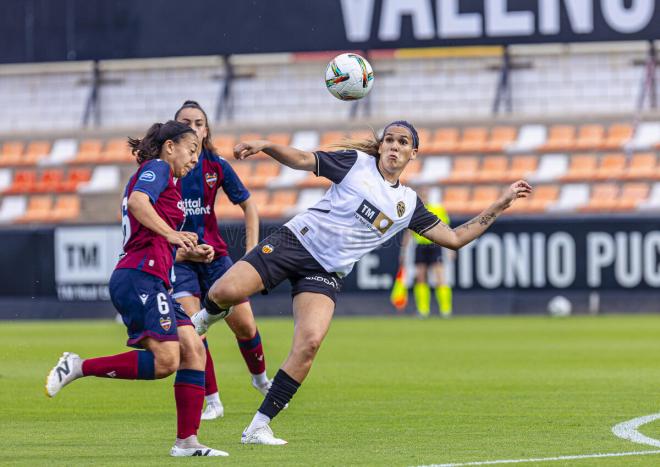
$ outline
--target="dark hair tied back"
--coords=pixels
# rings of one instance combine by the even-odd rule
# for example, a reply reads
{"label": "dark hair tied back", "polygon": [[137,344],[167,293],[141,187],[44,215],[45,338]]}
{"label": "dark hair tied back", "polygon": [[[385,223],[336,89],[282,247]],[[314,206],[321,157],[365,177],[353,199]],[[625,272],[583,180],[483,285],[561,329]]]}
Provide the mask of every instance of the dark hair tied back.
{"label": "dark hair tied back", "polygon": [[194,130],[185,124],[171,120],[165,123],[155,123],[148,129],[146,134],[142,139],[128,138],[128,143],[131,148],[131,151],[136,157],[138,164],[142,164],[146,161],[160,158],[160,154],[164,143],[169,140],[175,143],[179,142],[185,134],[190,133],[194,134]]}
{"label": "dark hair tied back", "polygon": [[181,111],[185,109],[190,108],[198,110],[203,114],[207,131],[207,136],[200,143],[205,150],[212,153],[216,153],[216,150],[211,141],[212,139],[210,126],[208,117],[205,111],[197,101],[191,100],[186,100],[181,107],[177,110],[173,119],[177,120]]}

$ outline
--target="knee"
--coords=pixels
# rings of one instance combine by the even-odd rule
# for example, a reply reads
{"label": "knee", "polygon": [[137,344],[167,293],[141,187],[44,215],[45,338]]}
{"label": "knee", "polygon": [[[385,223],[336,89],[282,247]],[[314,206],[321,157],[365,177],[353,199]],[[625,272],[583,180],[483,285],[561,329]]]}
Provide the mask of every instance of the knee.
{"label": "knee", "polygon": [[239,287],[231,281],[225,281],[221,280],[215,283],[209,291],[208,295],[211,300],[220,306],[226,306],[235,305],[246,298],[240,295]]}
{"label": "knee", "polygon": [[322,337],[318,336],[310,336],[305,339],[299,349],[300,356],[305,360],[312,361],[320,348],[322,341]]}
{"label": "knee", "polygon": [[191,366],[199,368],[204,368],[206,361],[206,350],[201,339],[194,335],[194,338],[188,339],[181,339],[180,344],[181,360],[186,363],[186,366]]}

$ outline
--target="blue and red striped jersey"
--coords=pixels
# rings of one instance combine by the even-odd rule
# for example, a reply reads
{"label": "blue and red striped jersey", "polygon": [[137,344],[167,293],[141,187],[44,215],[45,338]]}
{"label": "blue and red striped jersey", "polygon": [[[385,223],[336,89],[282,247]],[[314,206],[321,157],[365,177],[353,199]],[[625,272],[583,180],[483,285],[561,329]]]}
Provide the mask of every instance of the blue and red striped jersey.
{"label": "blue and red striped jersey", "polygon": [[184,206],[181,196],[180,190],[168,164],[159,159],[144,162],[130,179],[126,187],[122,203],[122,224],[124,236],[123,253],[115,269],[137,269],[153,275],[163,280],[167,288],[171,287],[170,277],[176,251],[174,246],[168,243],[166,239],[139,223],[128,209],[128,199],[132,192],[139,191],[148,195],[154,208],[160,217],[173,229],[178,230],[184,221]]}
{"label": "blue and red striped jersey", "polygon": [[216,256],[227,256],[227,245],[219,233],[218,222],[214,208],[218,189],[222,188],[229,199],[235,205],[248,199],[250,194],[228,162],[217,155],[204,149],[200,155],[197,165],[180,182],[186,217],[182,230],[194,232],[198,235],[198,243],[211,245],[214,249]]}

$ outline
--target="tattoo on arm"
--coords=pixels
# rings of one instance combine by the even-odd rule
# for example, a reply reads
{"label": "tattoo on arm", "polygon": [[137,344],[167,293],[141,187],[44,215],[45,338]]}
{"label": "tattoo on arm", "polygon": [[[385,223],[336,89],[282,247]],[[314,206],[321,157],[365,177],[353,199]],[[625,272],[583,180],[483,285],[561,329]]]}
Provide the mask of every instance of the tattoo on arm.
{"label": "tattoo on arm", "polygon": [[488,213],[485,215],[480,217],[479,220],[480,225],[485,225],[483,226],[490,224],[496,217],[495,213],[490,212],[492,213]]}

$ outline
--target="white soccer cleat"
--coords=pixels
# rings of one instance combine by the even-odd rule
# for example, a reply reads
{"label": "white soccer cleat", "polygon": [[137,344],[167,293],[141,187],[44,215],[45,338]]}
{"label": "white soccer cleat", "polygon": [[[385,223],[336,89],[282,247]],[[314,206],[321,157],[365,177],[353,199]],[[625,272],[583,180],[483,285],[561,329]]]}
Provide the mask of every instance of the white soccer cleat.
{"label": "white soccer cleat", "polygon": [[221,402],[217,403],[213,403],[207,403],[206,407],[203,411],[201,417],[202,420],[212,420],[218,418],[224,417],[224,408]]}
{"label": "white soccer cleat", "polygon": [[170,449],[170,455],[174,457],[190,457],[199,456],[220,457],[226,457],[230,455],[227,452],[211,448],[201,445],[199,447],[185,448],[180,448],[175,445]]}
{"label": "white soccer cleat", "polygon": [[75,380],[83,376],[82,371],[82,359],[76,353],[65,352],[50,372],[47,377],[45,388],[46,394],[49,397],[53,397],[65,386]]}
{"label": "white soccer cleat", "polygon": [[242,433],[241,440],[241,444],[250,444],[273,445],[284,445],[288,444],[287,441],[275,437],[272,430],[268,424],[248,432],[248,428]]}
{"label": "white soccer cleat", "polygon": [[226,313],[222,313],[217,315],[213,315],[209,313],[204,309],[200,310],[191,317],[192,322],[198,335],[203,335],[207,333],[209,327],[214,323],[223,319],[229,315],[233,311],[233,307]]}
{"label": "white soccer cleat", "polygon": [[265,397],[270,389],[272,385],[272,380],[268,379],[267,379],[265,383],[261,384],[257,383],[253,378],[252,382],[252,386],[258,391]]}

